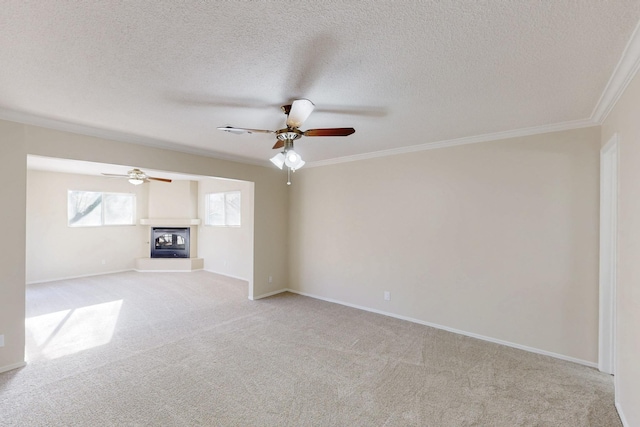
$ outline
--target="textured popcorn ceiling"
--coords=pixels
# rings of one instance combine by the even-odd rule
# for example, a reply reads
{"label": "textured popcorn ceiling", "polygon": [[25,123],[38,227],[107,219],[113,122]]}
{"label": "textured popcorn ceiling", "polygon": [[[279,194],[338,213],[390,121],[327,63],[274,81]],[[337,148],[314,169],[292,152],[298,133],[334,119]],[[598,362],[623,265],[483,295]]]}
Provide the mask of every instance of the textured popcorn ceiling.
{"label": "textured popcorn ceiling", "polygon": [[218,125],[273,129],[283,128],[285,118],[278,106],[302,96],[316,103],[316,110],[301,128],[354,126],[356,134],[345,138],[304,138],[295,145],[306,160],[313,162],[452,139],[569,122],[585,123],[591,116],[640,18],[639,0],[570,0],[418,1],[215,1],[205,2],[147,1],[1,1],[0,5],[0,117],[118,139],[170,147],[178,145],[184,150],[268,164],[274,139],[270,134],[234,135],[215,130]]}

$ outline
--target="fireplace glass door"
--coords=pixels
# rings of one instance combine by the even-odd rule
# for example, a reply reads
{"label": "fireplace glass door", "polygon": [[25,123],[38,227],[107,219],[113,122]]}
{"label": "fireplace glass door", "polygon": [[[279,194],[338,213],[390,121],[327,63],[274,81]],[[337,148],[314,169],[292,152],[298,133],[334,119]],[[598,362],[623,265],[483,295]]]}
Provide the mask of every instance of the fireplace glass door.
{"label": "fireplace glass door", "polygon": [[189,246],[190,228],[152,228],[152,233],[151,258],[189,258]]}

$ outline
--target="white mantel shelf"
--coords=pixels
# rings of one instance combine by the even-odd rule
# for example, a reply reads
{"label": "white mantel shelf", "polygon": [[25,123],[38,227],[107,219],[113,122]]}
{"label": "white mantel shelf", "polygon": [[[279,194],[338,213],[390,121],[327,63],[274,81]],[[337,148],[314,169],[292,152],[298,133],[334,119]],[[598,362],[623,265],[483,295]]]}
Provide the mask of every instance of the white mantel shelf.
{"label": "white mantel shelf", "polygon": [[184,226],[201,225],[201,220],[196,218],[188,219],[190,218],[146,218],[139,220],[140,225],[161,226]]}

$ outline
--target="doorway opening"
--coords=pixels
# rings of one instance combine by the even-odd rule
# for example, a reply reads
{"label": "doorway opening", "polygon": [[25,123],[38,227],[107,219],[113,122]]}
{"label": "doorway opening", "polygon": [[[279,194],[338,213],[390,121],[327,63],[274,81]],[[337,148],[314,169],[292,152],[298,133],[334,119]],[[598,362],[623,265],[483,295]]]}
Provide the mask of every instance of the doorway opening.
{"label": "doorway opening", "polygon": [[[27,359],[31,361],[41,358],[49,359],[73,354],[107,344],[118,332],[118,321],[131,307],[124,295],[118,295],[108,287],[102,287],[99,278],[114,273],[124,273],[136,268],[136,259],[151,258],[150,249],[156,249],[160,257],[172,263],[167,273],[178,272],[173,266],[189,256],[204,258],[205,264],[198,269],[235,279],[233,283],[246,284],[245,297],[253,297],[254,269],[254,183],[211,176],[190,175],[176,172],[152,170],[152,174],[173,179],[171,183],[153,181],[136,187],[124,179],[105,177],[103,173],[119,174],[131,168],[127,165],[116,165],[29,155],[27,161],[26,268],[27,296],[26,325]],[[66,195],[69,188],[114,193],[130,193],[136,196],[135,224],[84,227],[68,227],[67,200],[59,195]],[[242,226],[226,229],[199,225],[205,216],[203,199],[207,192],[238,190],[242,193]],[[80,278],[84,286],[68,286],[69,303],[47,304],[47,282]],[[162,225],[156,235],[152,234],[156,222]]]}

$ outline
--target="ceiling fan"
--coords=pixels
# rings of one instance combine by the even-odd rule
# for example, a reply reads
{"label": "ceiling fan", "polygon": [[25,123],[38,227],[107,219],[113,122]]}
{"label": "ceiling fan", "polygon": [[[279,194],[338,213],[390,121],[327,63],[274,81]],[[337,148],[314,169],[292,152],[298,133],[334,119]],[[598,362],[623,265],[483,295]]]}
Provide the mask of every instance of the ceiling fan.
{"label": "ceiling fan", "polygon": [[293,142],[298,139],[304,136],[348,136],[355,132],[355,128],[332,128],[310,129],[302,132],[299,128],[309,116],[314,109],[314,105],[309,99],[296,99],[289,105],[285,105],[281,107],[282,110],[287,117],[286,123],[286,127],[275,131],[258,129],[240,128],[230,126],[218,127],[217,129],[223,131],[236,134],[253,133],[270,133],[275,134],[277,140],[272,149],[282,149],[284,150],[269,160],[281,169],[286,165],[288,169],[288,180],[287,185],[291,184],[290,177],[290,173],[302,167],[305,163],[300,156],[293,148]]}
{"label": "ceiling fan", "polygon": [[154,177],[149,176],[144,172],[137,168],[135,168],[129,171],[128,171],[126,175],[122,174],[116,174],[102,173],[102,175],[107,176],[124,178],[128,178],[129,182],[134,185],[139,185],[145,182],[152,180],[171,183],[173,181],[170,179]]}

